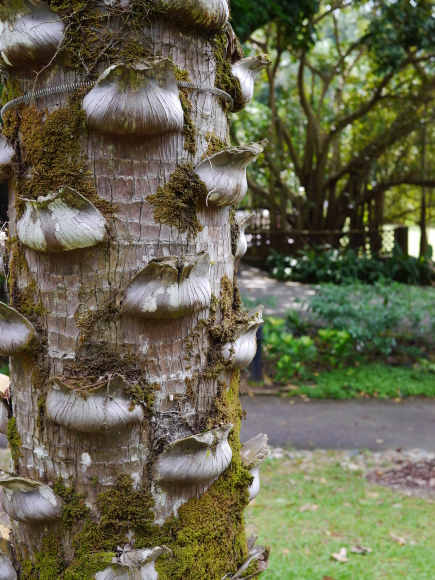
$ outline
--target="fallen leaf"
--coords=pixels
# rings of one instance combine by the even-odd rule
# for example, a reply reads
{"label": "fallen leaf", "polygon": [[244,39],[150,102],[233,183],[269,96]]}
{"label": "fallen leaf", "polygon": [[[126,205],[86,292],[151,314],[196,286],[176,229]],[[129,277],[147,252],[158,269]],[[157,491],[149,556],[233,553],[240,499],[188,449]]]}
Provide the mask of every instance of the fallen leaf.
{"label": "fallen leaf", "polygon": [[400,509],[404,506],[402,504],[396,503],[397,504],[393,504],[392,507],[395,509]]}
{"label": "fallen leaf", "polygon": [[350,503],[346,502],[345,501],[342,505],[344,506],[342,507],[352,507],[352,505]]}
{"label": "fallen leaf", "polygon": [[318,510],[319,509],[319,505],[308,503],[306,504],[305,504],[299,508],[299,512],[303,512],[310,511],[314,512]]}
{"label": "fallen leaf", "polygon": [[398,543],[399,545],[403,546],[406,544],[406,540],[404,538],[400,537],[395,534],[391,532],[390,535],[391,539],[392,539]]}
{"label": "fallen leaf", "polygon": [[335,579],[329,576],[324,576],[322,580],[335,580]]}
{"label": "fallen leaf", "polygon": [[379,493],[378,492],[374,492],[368,491],[367,493],[366,491],[366,496],[371,499],[375,499],[379,497]]}
{"label": "fallen leaf", "polygon": [[348,562],[347,553],[347,551],[345,547],[341,547],[338,553],[332,553],[332,558],[341,563],[345,563]]}
{"label": "fallen leaf", "polygon": [[415,540],[411,540],[409,545],[412,546],[416,545],[417,542]]}
{"label": "fallen leaf", "polygon": [[327,480],[323,477],[319,479],[320,483],[325,484],[327,483]]}
{"label": "fallen leaf", "polygon": [[372,549],[364,546],[362,546],[358,545],[350,549],[352,553],[361,554],[368,554],[372,553]]}
{"label": "fallen leaf", "polygon": [[286,555],[290,554],[290,550],[288,549],[283,549],[281,550],[282,554]]}

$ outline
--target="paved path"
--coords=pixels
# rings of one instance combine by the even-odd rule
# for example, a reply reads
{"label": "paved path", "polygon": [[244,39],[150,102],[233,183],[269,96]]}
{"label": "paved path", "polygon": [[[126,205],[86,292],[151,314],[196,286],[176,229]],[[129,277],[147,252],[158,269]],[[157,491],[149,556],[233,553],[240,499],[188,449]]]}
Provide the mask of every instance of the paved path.
{"label": "paved path", "polygon": [[315,293],[311,286],[302,284],[295,282],[284,282],[278,281],[270,277],[260,269],[241,263],[238,273],[238,284],[242,296],[250,298],[252,300],[261,300],[265,308],[265,315],[272,316],[282,316],[290,309],[301,309],[301,304],[295,303],[295,300],[306,300]]}
{"label": "paved path", "polygon": [[268,434],[270,445],[279,446],[290,445],[298,449],[320,448],[325,449],[365,449],[376,450],[401,448],[405,450],[419,448],[435,452],[435,400],[416,400],[397,403],[390,401],[368,400],[330,401],[311,400],[307,403],[293,399],[270,396],[253,397],[243,396],[242,405],[248,414],[247,418],[242,424],[242,442],[262,432]]}

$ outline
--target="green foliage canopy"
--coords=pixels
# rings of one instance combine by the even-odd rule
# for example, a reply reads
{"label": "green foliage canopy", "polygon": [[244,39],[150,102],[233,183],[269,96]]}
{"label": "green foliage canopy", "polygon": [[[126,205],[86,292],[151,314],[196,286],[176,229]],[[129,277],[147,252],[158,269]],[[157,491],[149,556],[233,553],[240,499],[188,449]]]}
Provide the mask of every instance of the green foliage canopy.
{"label": "green foliage canopy", "polygon": [[231,6],[232,24],[236,33],[242,41],[249,38],[252,32],[274,20],[279,20],[286,28],[288,37],[291,37],[292,41],[299,44],[305,42],[311,37],[313,30],[310,21],[311,17],[316,13],[319,7],[319,0],[231,0]]}

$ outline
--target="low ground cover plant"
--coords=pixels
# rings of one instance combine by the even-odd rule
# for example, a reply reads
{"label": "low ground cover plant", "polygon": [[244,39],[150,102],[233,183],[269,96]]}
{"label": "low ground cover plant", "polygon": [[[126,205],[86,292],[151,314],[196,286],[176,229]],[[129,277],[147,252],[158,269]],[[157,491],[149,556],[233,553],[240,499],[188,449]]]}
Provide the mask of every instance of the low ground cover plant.
{"label": "low ground cover plant", "polygon": [[305,305],[308,310],[304,316],[292,310],[285,318],[267,317],[264,329],[263,348],[267,366],[267,372],[275,382],[285,385],[290,383],[299,387],[293,393],[319,397],[347,398],[357,396],[399,397],[420,395],[435,396],[435,363],[432,355],[435,327],[435,288],[424,288],[408,286],[400,283],[382,281],[369,286],[359,282],[339,286],[328,284],[318,286],[315,293]]}
{"label": "low ground cover plant", "polygon": [[306,248],[300,251],[296,257],[283,255],[272,250],[267,259],[267,265],[274,277],[280,280],[290,280],[313,284],[332,282],[337,285],[359,280],[367,284],[372,284],[381,280],[390,280],[413,285],[427,285],[435,280],[434,264],[430,255],[420,258],[413,257],[402,252],[397,245],[391,256],[371,256],[364,253],[358,254],[352,249],[344,251],[322,247]]}

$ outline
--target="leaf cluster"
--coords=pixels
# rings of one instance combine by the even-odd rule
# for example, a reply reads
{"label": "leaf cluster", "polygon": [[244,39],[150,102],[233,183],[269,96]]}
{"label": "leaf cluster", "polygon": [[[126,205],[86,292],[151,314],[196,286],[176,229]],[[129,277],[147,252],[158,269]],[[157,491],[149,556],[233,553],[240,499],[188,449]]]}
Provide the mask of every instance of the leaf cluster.
{"label": "leaf cluster", "polygon": [[286,256],[272,250],[267,260],[267,264],[275,278],[282,280],[291,280],[306,283],[315,284],[324,283],[343,284],[358,280],[368,284],[372,284],[385,279],[412,285],[426,285],[435,280],[434,265],[430,256],[418,258],[404,254],[397,245],[390,256],[371,256],[366,254],[358,255],[352,248],[342,252],[336,249],[325,249],[318,247],[309,248],[299,251],[297,257]]}
{"label": "leaf cluster", "polygon": [[425,372],[433,372],[434,366],[428,354],[433,346],[433,335],[435,328],[435,289],[414,287],[396,283],[378,283],[369,286],[356,282],[340,286],[325,284],[318,287],[314,296],[307,301],[308,317],[302,318],[296,311],[290,311],[285,318],[269,317],[265,323],[263,345],[265,357],[272,365],[275,380],[285,382],[294,379],[310,380],[324,370],[354,368],[371,361],[383,360],[394,355],[394,361],[416,364]]}
{"label": "leaf cluster", "polygon": [[372,53],[382,71],[395,69],[410,51],[414,52],[424,50],[432,51],[435,44],[435,19],[433,11],[433,2],[429,0],[419,0],[415,1],[399,0],[392,2],[385,0],[379,0],[373,4],[371,21],[368,29]]}
{"label": "leaf cluster", "polygon": [[278,21],[285,26],[287,35],[294,43],[301,44],[306,44],[310,40],[313,30],[310,24],[310,19],[317,11],[319,7],[319,0],[260,0],[256,2],[252,2],[252,0],[232,0],[231,5],[232,24],[237,35],[243,40],[247,40],[252,33],[259,28],[274,20]]}

